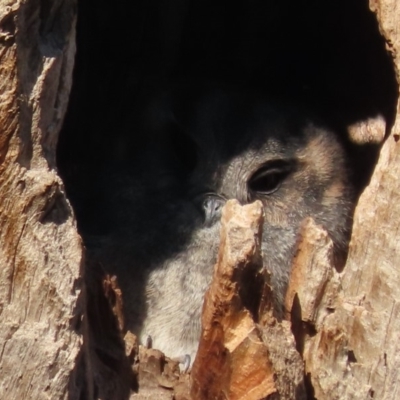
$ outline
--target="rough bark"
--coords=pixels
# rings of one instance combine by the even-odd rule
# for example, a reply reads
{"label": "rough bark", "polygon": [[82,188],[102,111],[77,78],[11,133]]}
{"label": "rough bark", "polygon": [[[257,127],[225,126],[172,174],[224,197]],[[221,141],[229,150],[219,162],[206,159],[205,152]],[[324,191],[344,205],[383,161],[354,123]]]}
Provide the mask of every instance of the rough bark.
{"label": "rough bark", "polygon": [[55,146],[68,101],[75,49],[75,26],[74,3],[70,1],[52,3],[37,0],[0,2],[0,237],[0,344],[0,399],[56,399],[67,398],[69,377],[73,368],[81,341],[72,329],[71,324],[78,293],[77,281],[82,259],[82,247],[71,212],[71,208],[65,197],[63,185],[55,170]]}
{"label": "rough bark", "polygon": [[[399,264],[400,248],[399,231],[400,195],[400,154],[399,150],[400,126],[400,113],[398,107],[397,118],[388,138],[382,148],[379,159],[370,183],[360,198],[355,212],[353,231],[347,263],[342,273],[337,273],[332,267],[329,255],[331,243],[323,244],[323,234],[315,227],[309,227],[309,232],[303,236],[303,268],[301,274],[301,284],[296,282],[297,268],[292,276],[292,284],[287,304],[291,309],[291,318],[297,322],[296,339],[305,361],[306,373],[312,385],[315,399],[394,399],[399,397],[399,383],[398,372],[400,365],[398,333],[400,329],[399,320],[400,277]],[[399,82],[400,60],[400,34],[398,27],[400,16],[400,7],[396,0],[370,1],[371,8],[376,12],[382,33],[387,40],[388,48],[393,56]],[[318,274],[306,267],[309,260],[316,260]],[[316,244],[308,250],[304,248],[311,240]],[[379,138],[383,132],[374,135]]]}

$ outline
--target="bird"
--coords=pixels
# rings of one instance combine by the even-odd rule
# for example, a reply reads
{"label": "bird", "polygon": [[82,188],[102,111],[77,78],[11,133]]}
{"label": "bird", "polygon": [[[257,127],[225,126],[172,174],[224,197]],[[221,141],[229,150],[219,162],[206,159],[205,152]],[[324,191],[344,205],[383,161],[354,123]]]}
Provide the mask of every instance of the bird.
{"label": "bird", "polygon": [[120,137],[118,155],[101,174],[103,200],[100,213],[109,226],[108,232],[94,239],[88,239],[87,245],[92,258],[100,260],[106,271],[117,276],[123,295],[126,327],[139,336],[141,343],[149,343],[170,357],[192,363],[195,358],[201,332],[201,315],[204,295],[210,283],[218,252],[222,209],[227,200],[234,199],[245,205],[260,199],[265,209],[261,249],[264,267],[270,273],[274,307],[281,313],[300,226],[306,217],[311,217],[326,229],[333,241],[335,254],[340,258],[345,252],[349,240],[352,208],[352,193],[345,150],[336,134],[307,109],[284,100],[271,98],[251,90],[204,84],[180,84],[161,90],[148,101],[141,111],[140,123]]}

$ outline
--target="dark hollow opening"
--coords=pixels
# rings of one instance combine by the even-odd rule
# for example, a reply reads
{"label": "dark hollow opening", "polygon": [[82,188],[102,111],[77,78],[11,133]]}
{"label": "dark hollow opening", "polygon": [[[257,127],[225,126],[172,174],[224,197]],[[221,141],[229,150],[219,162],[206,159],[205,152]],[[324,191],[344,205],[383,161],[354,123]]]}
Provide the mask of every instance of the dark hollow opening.
{"label": "dark hollow opening", "polygon": [[[393,121],[398,91],[391,59],[385,49],[385,43],[379,32],[375,15],[369,11],[367,1],[356,2],[338,1],[285,1],[218,2],[206,1],[186,2],[182,0],[166,2],[157,0],[145,1],[115,1],[111,7],[108,2],[88,0],[78,4],[77,53],[70,104],[58,146],[58,167],[65,182],[68,194],[76,211],[79,227],[94,231],[103,229],[101,219],[92,203],[97,203],[101,195],[95,181],[104,164],[122,159],[135,169],[134,154],[136,149],[148,145],[135,130],[135,122],[143,111],[142,106],[151,93],[166,83],[184,78],[194,81],[201,80],[240,85],[317,110],[339,132],[345,132],[348,124],[382,115],[389,128]],[[368,180],[376,159],[378,146],[366,146],[359,148],[350,144],[356,179],[362,187]],[[120,157],[121,146],[124,156]]]}

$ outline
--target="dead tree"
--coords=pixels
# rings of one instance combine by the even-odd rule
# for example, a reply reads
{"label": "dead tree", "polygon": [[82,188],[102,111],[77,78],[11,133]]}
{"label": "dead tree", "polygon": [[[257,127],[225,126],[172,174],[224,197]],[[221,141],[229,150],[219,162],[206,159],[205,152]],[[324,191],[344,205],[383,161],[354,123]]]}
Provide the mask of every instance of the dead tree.
{"label": "dead tree", "polygon": [[[355,138],[365,143],[385,140],[372,179],[360,198],[355,213],[353,230],[347,262],[342,271],[335,269],[332,260],[332,244],[326,233],[311,220],[305,221],[286,299],[287,318],[281,322],[271,314],[268,299],[268,286],[260,287],[256,313],[250,312],[240,278],[231,269],[257,265],[257,240],[260,209],[243,210],[231,204],[226,210],[220,261],[216,269],[215,279],[207,295],[203,318],[204,330],[199,353],[190,379],[180,381],[171,366],[171,381],[157,381],[168,388],[164,398],[172,398],[174,386],[176,398],[284,399],[303,398],[332,399],[394,399],[398,397],[398,373],[400,362],[398,349],[400,281],[398,262],[400,254],[399,225],[400,203],[400,112],[398,107],[394,126],[384,126],[378,118],[352,127]],[[29,1],[0,3],[0,316],[0,397],[14,399],[62,398],[76,399],[84,386],[87,396],[94,396],[90,343],[86,343],[86,362],[78,355],[82,342],[81,318],[89,300],[81,290],[83,250],[71,207],[56,169],[55,148],[69,98],[74,60],[76,11],[74,1],[55,2]],[[400,82],[400,11],[396,0],[369,1],[396,67],[397,81]],[[244,237],[242,253],[235,253],[229,238],[230,225],[239,221]],[[137,355],[127,349],[126,357],[136,366]],[[86,332],[85,341],[96,340],[94,336]],[[217,320],[219,331],[209,331]],[[136,347],[127,338],[126,346]],[[255,286],[258,278],[254,272]]]}

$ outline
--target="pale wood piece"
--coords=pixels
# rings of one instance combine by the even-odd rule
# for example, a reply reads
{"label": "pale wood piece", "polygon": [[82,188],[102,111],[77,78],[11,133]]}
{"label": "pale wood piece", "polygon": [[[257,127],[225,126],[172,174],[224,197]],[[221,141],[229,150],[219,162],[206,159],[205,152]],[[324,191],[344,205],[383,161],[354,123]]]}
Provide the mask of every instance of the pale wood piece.
{"label": "pale wood piece", "polygon": [[386,123],[384,118],[379,114],[376,118],[368,118],[367,120],[359,121],[349,126],[348,129],[349,137],[351,141],[360,145],[369,144],[380,144],[384,141],[386,130]]}
{"label": "pale wood piece", "polygon": [[[304,398],[302,362],[296,350],[289,326],[286,322],[279,324],[273,315],[267,274],[264,270],[260,251],[263,217],[262,203],[258,201],[250,205],[240,206],[236,200],[229,200],[223,210],[220,249],[212,283],[206,294],[202,318],[202,334],[198,352],[192,371],[192,398],[202,400],[214,398],[257,400],[279,393],[281,399]],[[281,375],[276,378],[277,370]]]}

